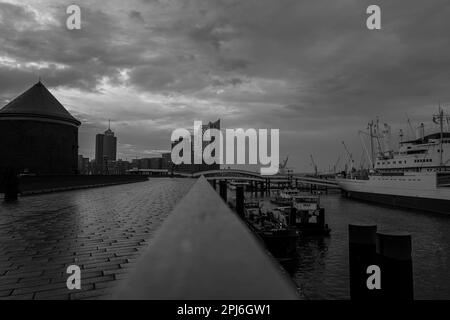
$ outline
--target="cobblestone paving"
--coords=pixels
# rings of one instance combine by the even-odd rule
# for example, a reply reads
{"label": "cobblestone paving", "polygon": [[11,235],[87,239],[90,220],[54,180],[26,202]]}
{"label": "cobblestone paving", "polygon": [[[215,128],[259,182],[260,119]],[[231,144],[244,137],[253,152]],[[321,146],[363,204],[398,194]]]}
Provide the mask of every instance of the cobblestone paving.
{"label": "cobblestone paving", "polygon": [[[0,299],[94,299],[110,297],[119,281],[126,278],[134,262],[146,247],[154,234],[178,201],[186,194],[194,181],[186,179],[154,179],[147,182],[51,194],[21,198],[17,204],[5,204],[0,199]],[[68,290],[66,286],[67,275],[66,268],[74,263],[81,268],[81,290]]]}

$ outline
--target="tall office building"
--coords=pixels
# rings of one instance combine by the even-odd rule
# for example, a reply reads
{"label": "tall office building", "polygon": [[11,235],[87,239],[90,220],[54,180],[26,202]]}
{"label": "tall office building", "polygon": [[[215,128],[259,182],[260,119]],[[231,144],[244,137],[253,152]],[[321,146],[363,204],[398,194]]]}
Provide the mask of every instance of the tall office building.
{"label": "tall office building", "polygon": [[108,162],[116,161],[117,153],[117,137],[114,136],[114,133],[109,126],[108,130],[107,130],[102,134],[97,134],[96,137],[95,158],[97,170],[97,173],[106,174],[108,170]]}

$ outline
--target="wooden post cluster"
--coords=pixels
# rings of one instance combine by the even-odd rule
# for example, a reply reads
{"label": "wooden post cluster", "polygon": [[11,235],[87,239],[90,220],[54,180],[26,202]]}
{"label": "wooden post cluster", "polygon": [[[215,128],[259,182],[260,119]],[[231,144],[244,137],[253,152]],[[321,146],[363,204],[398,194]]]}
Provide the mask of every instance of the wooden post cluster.
{"label": "wooden post cluster", "polygon": [[413,300],[413,272],[411,236],[410,234],[403,232],[388,233],[384,232],[377,232],[377,225],[356,225],[350,224],[348,229],[349,241],[350,294],[352,300],[384,299]]}

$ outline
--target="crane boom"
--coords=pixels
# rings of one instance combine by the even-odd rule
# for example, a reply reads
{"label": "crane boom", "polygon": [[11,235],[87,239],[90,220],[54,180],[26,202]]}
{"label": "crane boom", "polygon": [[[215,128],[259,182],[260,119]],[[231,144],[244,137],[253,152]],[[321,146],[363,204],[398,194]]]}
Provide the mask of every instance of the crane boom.
{"label": "crane boom", "polygon": [[318,169],[316,164],[312,155],[310,155],[311,161],[311,163],[314,169],[316,177],[318,174]]}
{"label": "crane boom", "polygon": [[339,158],[338,156],[337,160],[334,165],[334,172],[335,174],[339,163],[341,159],[341,155],[339,155]]}

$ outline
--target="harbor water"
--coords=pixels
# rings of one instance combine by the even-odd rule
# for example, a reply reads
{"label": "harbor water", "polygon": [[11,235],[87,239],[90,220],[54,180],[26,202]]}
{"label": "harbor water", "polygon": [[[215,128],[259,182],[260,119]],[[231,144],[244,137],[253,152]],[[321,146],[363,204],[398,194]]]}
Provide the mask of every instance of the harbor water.
{"label": "harbor water", "polygon": [[[399,209],[343,198],[339,192],[321,196],[321,205],[325,208],[326,222],[332,230],[329,237],[304,238],[299,241],[296,260],[285,266],[306,299],[349,299],[348,234],[348,224],[376,224],[379,231],[407,231],[412,235],[413,255],[414,289],[415,299],[450,299],[450,216],[419,211]],[[256,197],[252,198],[263,200],[263,206],[273,207],[269,197]],[[247,193],[246,198],[251,199],[253,194]]]}

